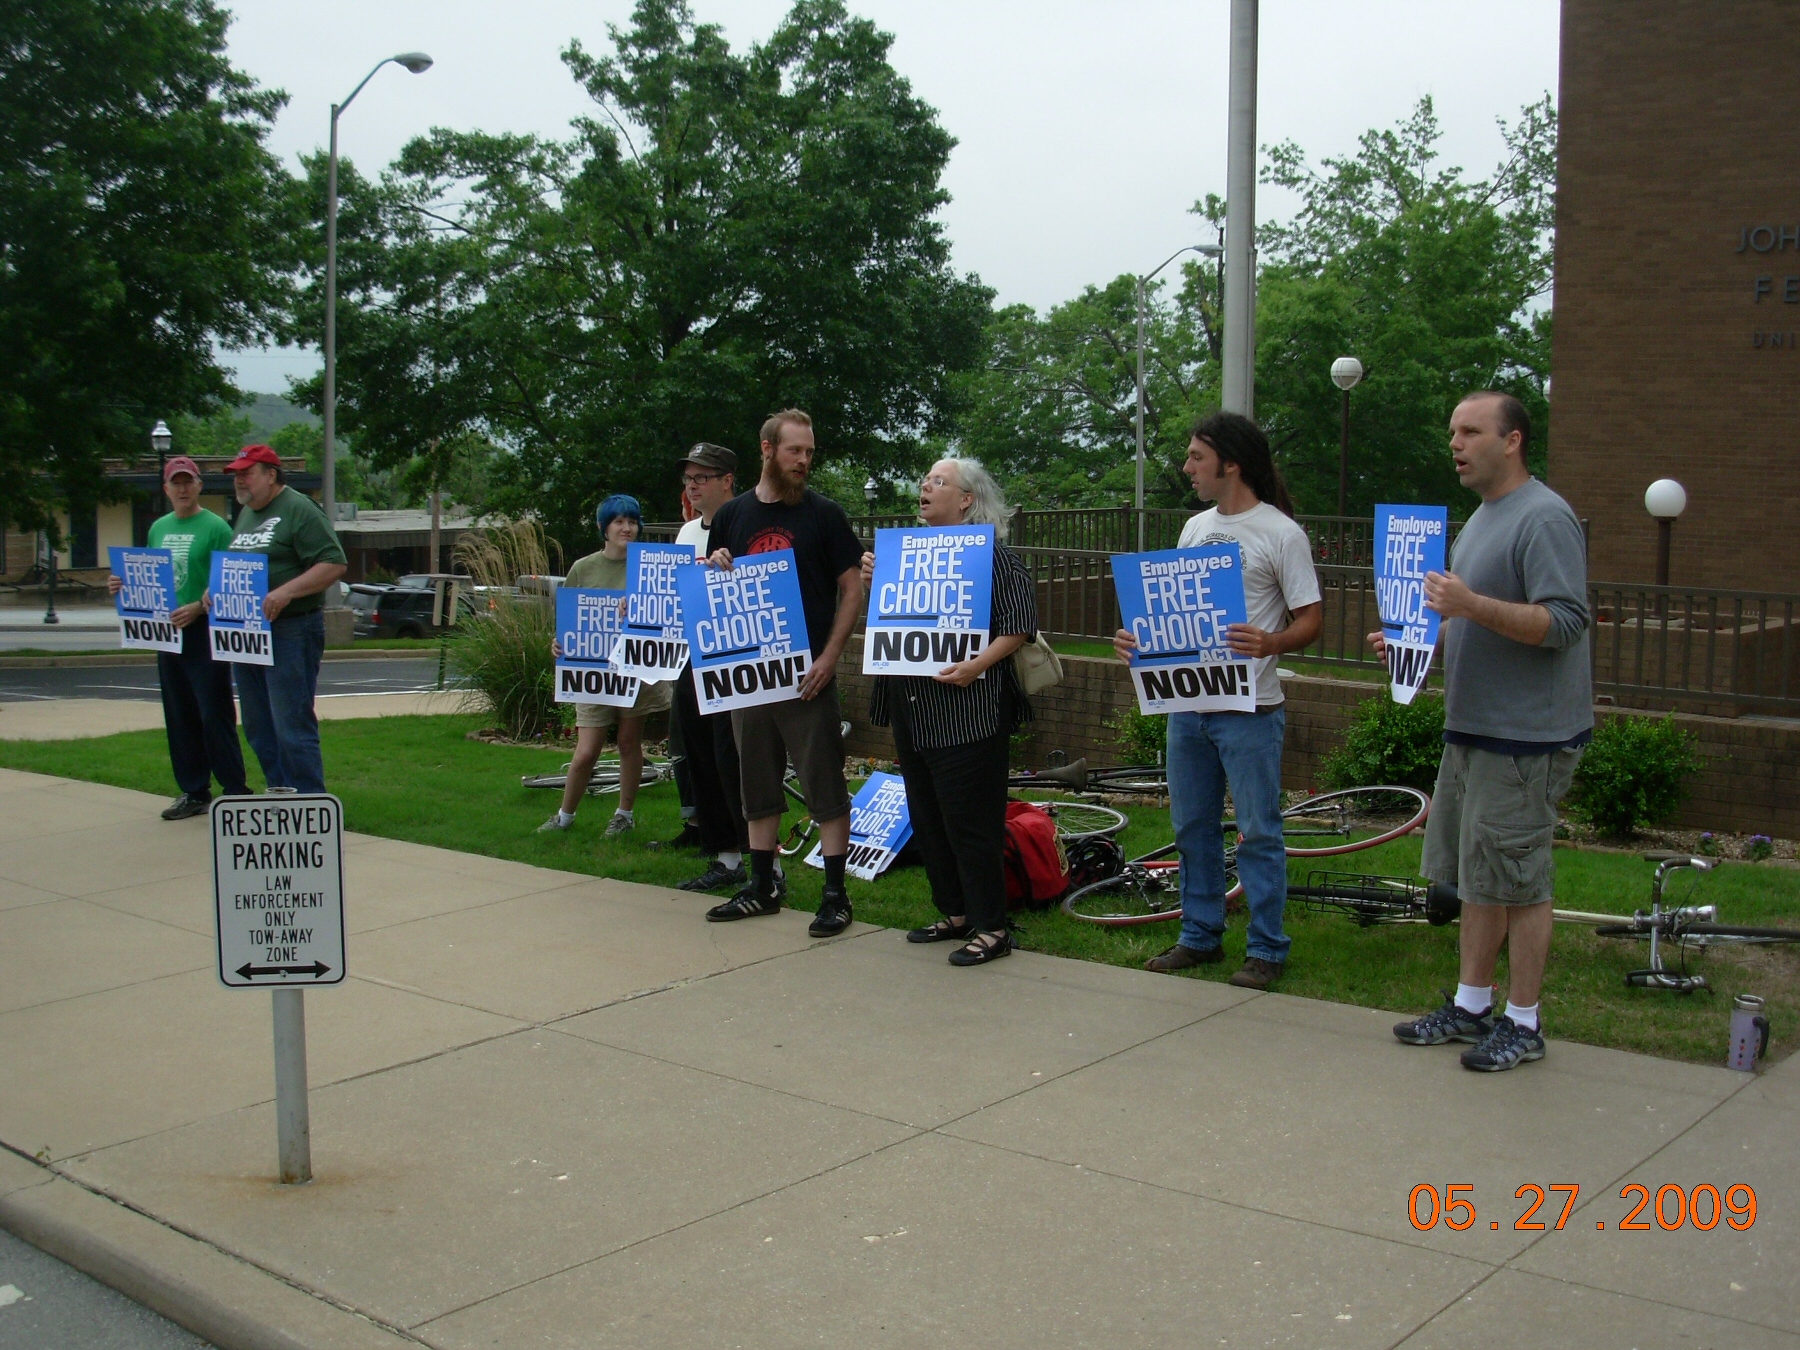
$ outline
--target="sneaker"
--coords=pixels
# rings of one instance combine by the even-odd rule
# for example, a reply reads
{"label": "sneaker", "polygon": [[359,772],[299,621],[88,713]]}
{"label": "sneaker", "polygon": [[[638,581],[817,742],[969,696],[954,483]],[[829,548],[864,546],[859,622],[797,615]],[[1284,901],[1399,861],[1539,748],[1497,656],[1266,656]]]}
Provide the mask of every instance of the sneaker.
{"label": "sneaker", "polygon": [[176,821],[203,815],[208,812],[211,799],[210,795],[183,794],[161,813],[161,818],[166,821]]}
{"label": "sneaker", "polygon": [[663,849],[690,849],[698,851],[702,848],[702,835],[700,829],[690,820],[685,821],[679,835],[660,843]]}
{"label": "sneaker", "polygon": [[702,892],[718,890],[730,886],[742,887],[748,880],[745,866],[728,867],[715,859],[705,872],[699,876],[678,884],[678,889],[691,892]]}
{"label": "sneaker", "polygon": [[824,891],[818,911],[808,930],[810,937],[819,938],[834,936],[848,927],[853,919],[852,904],[847,894],[842,888],[828,887]]}
{"label": "sneaker", "polygon": [[776,914],[781,910],[781,901],[774,896],[760,896],[751,884],[744,886],[729,900],[708,910],[705,917],[709,922],[724,922]]}
{"label": "sneaker", "polygon": [[1208,949],[1193,949],[1177,943],[1144,963],[1146,969],[1158,973],[1173,973],[1201,965],[1218,963],[1225,957],[1221,946]]}
{"label": "sneaker", "polygon": [[1486,1039],[1493,1030],[1492,1012],[1473,1013],[1458,1007],[1450,990],[1444,990],[1445,1003],[1439,1008],[1414,1020],[1397,1024],[1393,1028],[1393,1034],[1403,1043],[1415,1045],[1437,1045],[1455,1041],[1477,1043]]}
{"label": "sneaker", "polygon": [[1285,963],[1270,961],[1252,956],[1247,958],[1243,966],[1228,978],[1228,983],[1237,987],[1259,990],[1267,990],[1282,975]]}
{"label": "sneaker", "polygon": [[774,875],[774,895],[777,900],[785,902],[788,894],[788,882],[785,872],[778,871]]}
{"label": "sneaker", "polygon": [[1490,1034],[1478,1044],[1463,1052],[1460,1057],[1463,1067],[1474,1071],[1493,1072],[1508,1070],[1524,1062],[1543,1059],[1546,1052],[1545,1042],[1540,1029],[1527,1029],[1503,1014],[1494,1020]]}
{"label": "sneaker", "polygon": [[616,811],[603,831],[603,837],[612,837],[633,831],[635,827],[635,821],[632,817]]}
{"label": "sneaker", "polygon": [[536,832],[543,833],[565,831],[571,828],[574,822],[573,815],[566,821],[563,821],[560,811],[555,813],[543,824],[538,827]]}

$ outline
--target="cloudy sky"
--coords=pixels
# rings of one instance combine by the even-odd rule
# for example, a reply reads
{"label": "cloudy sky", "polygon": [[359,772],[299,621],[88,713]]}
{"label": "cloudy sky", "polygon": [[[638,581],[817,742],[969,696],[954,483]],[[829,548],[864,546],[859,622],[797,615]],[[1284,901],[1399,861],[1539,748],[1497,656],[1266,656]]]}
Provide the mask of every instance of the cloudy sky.
{"label": "cloudy sky", "polygon": [[[894,36],[891,60],[959,140],[944,181],[953,198],[943,216],[957,268],[977,274],[1007,302],[1047,307],[1121,273],[1146,270],[1198,235],[1188,208],[1206,192],[1225,192],[1228,0],[849,0]],[[607,50],[607,24],[627,21],[631,0],[237,0],[229,45],[236,65],[291,96],[271,144],[287,161],[326,142],[331,101],[345,97],[377,59],[400,51],[424,49],[437,64],[420,77],[387,66],[341,120],[341,153],[369,172],[389,162],[408,139],[434,126],[558,135],[591,105],[558,59],[571,37],[595,51]],[[1261,7],[1259,143],[1295,140],[1315,158],[1350,151],[1361,131],[1397,122],[1424,94],[1435,98],[1446,160],[1484,176],[1503,155],[1495,120],[1557,88],[1558,0],[1265,0]],[[766,37],[788,7],[784,0],[693,0],[697,19],[721,24],[735,49]],[[243,388],[282,393],[286,376],[317,367],[308,354],[244,353],[232,356]],[[1292,202],[1264,187],[1257,198],[1259,219],[1283,218]]]}

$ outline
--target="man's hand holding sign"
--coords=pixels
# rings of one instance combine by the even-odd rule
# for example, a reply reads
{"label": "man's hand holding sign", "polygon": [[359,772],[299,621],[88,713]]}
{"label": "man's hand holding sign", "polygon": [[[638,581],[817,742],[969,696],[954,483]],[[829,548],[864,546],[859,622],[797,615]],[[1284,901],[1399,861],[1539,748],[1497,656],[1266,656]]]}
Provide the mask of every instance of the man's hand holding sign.
{"label": "man's hand holding sign", "polygon": [[736,562],[724,548],[714,552],[708,566],[677,569],[684,626],[693,663],[701,709],[711,713],[797,698],[810,700],[833,677],[835,662],[813,661],[792,550],[761,553]]}
{"label": "man's hand holding sign", "polygon": [[1383,630],[1377,650],[1389,667],[1392,698],[1402,704],[1409,704],[1426,682],[1439,633],[1441,612],[1429,604],[1434,590],[1444,595],[1447,582],[1462,583],[1444,573],[1448,527],[1447,508],[1377,505],[1375,517],[1375,562],[1377,601]]}
{"label": "man's hand holding sign", "polygon": [[1254,711],[1257,703],[1254,674],[1248,658],[1266,655],[1276,636],[1250,626],[1245,619],[1242,550],[1235,542],[1114,557],[1113,572],[1124,626],[1115,638],[1115,648],[1130,665],[1142,712],[1149,714],[1177,711]]}

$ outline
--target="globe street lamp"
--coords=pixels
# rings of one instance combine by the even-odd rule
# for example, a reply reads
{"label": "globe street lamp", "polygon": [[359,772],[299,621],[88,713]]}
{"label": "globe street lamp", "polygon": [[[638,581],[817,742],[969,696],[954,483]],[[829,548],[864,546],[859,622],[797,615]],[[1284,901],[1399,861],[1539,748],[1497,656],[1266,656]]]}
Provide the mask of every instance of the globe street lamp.
{"label": "globe street lamp", "polygon": [[866,480],[863,486],[863,490],[869,514],[873,517],[875,510],[875,505],[879,491],[879,485],[874,477],[870,476]]}
{"label": "globe street lamp", "polygon": [[172,445],[172,435],[165,421],[159,419],[152,430],[150,438],[152,446],[158,457],[158,497],[162,504],[163,511],[167,512],[172,506],[167,497],[163,476],[167,453]]}
{"label": "globe street lamp", "polygon": [[1137,519],[1137,551],[1142,552],[1145,546],[1145,410],[1146,406],[1144,364],[1147,284],[1172,262],[1184,253],[1191,252],[1214,258],[1220,257],[1224,250],[1218,245],[1194,245],[1181,248],[1148,273],[1136,279],[1137,320],[1135,412],[1135,504]]}
{"label": "globe street lamp", "polygon": [[1666,587],[1669,582],[1673,524],[1687,506],[1687,495],[1684,488],[1676,480],[1664,478],[1653,482],[1646,490],[1644,500],[1646,510],[1657,521],[1659,533],[1656,574],[1656,585]]}
{"label": "globe street lamp", "polygon": [[1344,356],[1335,360],[1330,369],[1330,377],[1341,392],[1341,433],[1338,496],[1338,516],[1348,515],[1350,390],[1364,377],[1364,367],[1356,357]]}
{"label": "globe street lamp", "polygon": [[[335,327],[338,191],[338,124],[340,116],[377,71],[389,63],[399,64],[415,75],[432,67],[432,58],[422,52],[409,52],[386,58],[377,63],[342,103],[331,105],[328,169],[326,239],[327,246],[324,339],[322,485],[323,506],[328,520],[336,520],[335,473]],[[337,592],[334,586],[329,593],[334,599]]]}

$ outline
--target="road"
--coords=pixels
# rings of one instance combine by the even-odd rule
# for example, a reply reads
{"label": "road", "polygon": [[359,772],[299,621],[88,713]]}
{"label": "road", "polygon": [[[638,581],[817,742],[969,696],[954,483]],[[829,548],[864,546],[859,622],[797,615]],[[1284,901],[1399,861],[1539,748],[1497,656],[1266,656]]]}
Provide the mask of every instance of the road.
{"label": "road", "polygon": [[0,1350],[207,1350],[207,1343],[124,1296],[7,1233],[0,1231]]}
{"label": "road", "polygon": [[[0,669],[0,702],[37,701],[59,699],[114,699],[160,702],[157,668],[151,664],[131,665],[16,669]],[[320,698],[371,693],[426,692],[436,688],[437,660],[428,657],[416,659],[332,660],[322,662],[318,690]]]}

